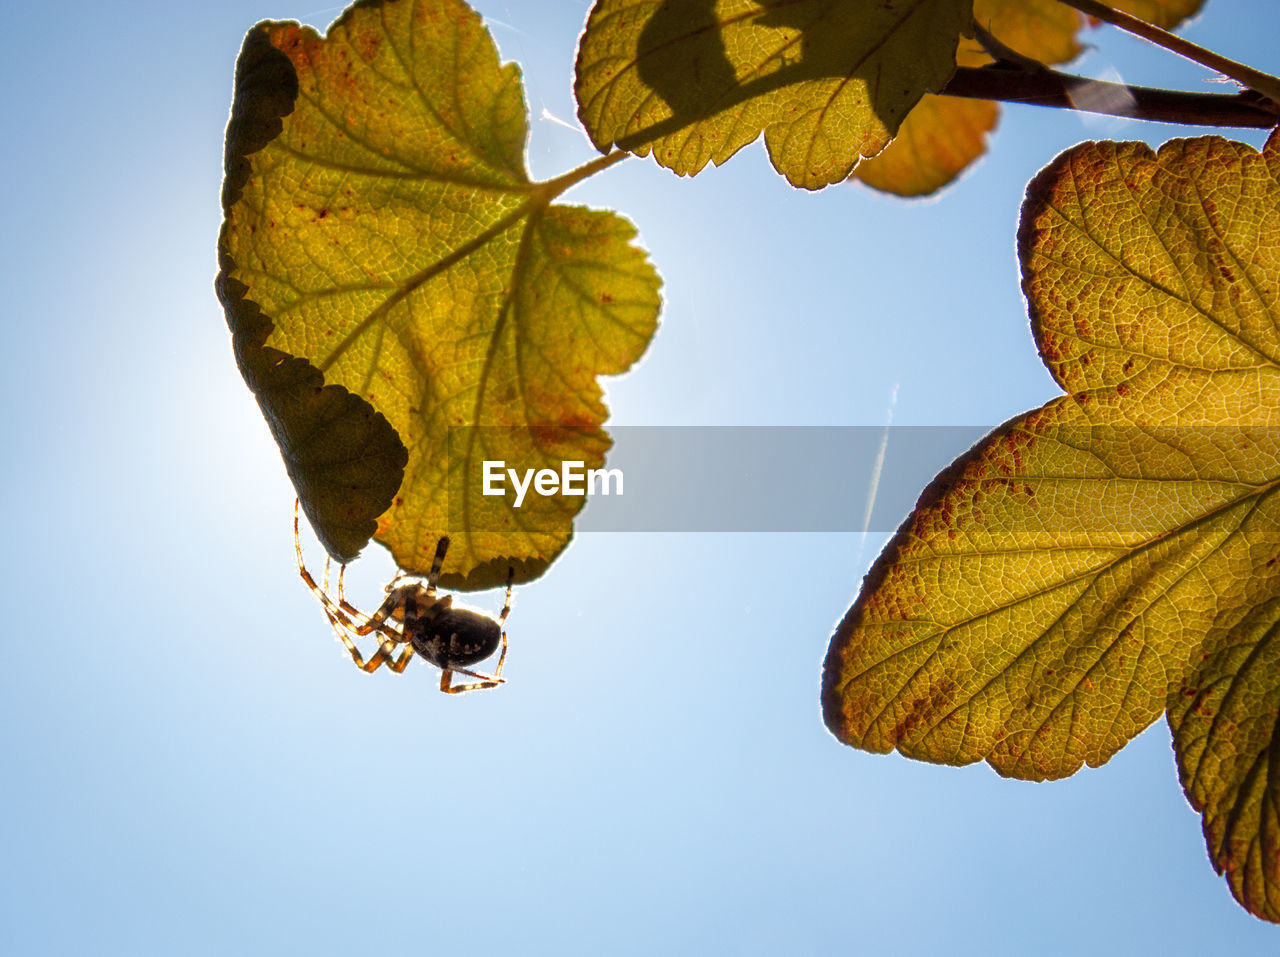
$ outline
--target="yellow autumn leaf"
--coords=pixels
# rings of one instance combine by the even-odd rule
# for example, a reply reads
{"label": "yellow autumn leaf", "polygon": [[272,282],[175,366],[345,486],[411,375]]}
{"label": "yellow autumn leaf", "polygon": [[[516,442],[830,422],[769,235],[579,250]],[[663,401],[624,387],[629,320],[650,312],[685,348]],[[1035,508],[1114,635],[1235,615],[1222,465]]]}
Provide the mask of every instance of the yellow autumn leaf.
{"label": "yellow autumn leaf", "polygon": [[[567,543],[582,499],[540,495],[515,509],[510,498],[484,496],[482,461],[498,460],[522,474],[571,458],[597,468],[609,444],[598,375],[622,373],[644,352],[657,326],[659,279],[633,240],[634,227],[612,213],[555,205],[552,200],[585,176],[614,162],[607,158],[547,183],[530,182],[524,164],[528,116],[517,66],[502,63],[481,19],[460,0],[360,0],[331,26],[326,36],[292,22],[258,24],[245,39],[232,118],[266,112],[274,121],[256,123],[257,138],[228,140],[228,183],[220,254],[228,320],[238,337],[250,314],[261,313],[271,356],[297,357],[385,418],[408,450],[403,482],[378,521],[377,534],[403,570],[425,574],[441,535],[453,538],[441,581],[450,587],[480,588],[503,582],[511,565],[519,582],[539,574]],[[303,482],[294,476],[309,517],[324,529]]]}
{"label": "yellow autumn leaf", "polygon": [[1231,619],[1220,624],[1202,660],[1169,696],[1168,709],[1183,787],[1193,806],[1203,814],[1203,827],[1212,863],[1226,877],[1237,900],[1251,912],[1272,922],[1280,922],[1280,765],[1280,735],[1276,734],[1280,711],[1280,599],[1268,595],[1254,605],[1241,607]]}
{"label": "yellow autumn leaf", "polygon": [[[1056,0],[664,0],[596,0],[580,43],[575,84],[580,120],[602,152],[614,146],[649,156],[681,175],[695,175],[709,162],[719,165],[763,133],[772,163],[794,185],[814,190],[852,176],[880,190],[904,196],[926,195],[946,184],[986,150],[986,134],[996,125],[998,110],[991,102],[936,97],[957,66],[978,66],[990,61],[973,39],[957,45],[974,21],[1009,47],[1047,64],[1075,58],[1083,16]],[[1170,28],[1198,9],[1203,0],[1117,0],[1116,6]]]}
{"label": "yellow autumn leaf", "polygon": [[[306,507],[319,538],[329,554],[344,562],[353,560],[375,532],[377,518],[386,510],[402,481],[408,453],[395,430],[372,405],[338,384],[325,384],[323,375],[307,360],[264,346],[273,326],[255,302],[245,299],[246,285],[232,276],[234,264],[225,251],[226,224],[219,242],[220,273],[215,284],[233,334],[233,348],[240,371],[255,396],[281,452],[289,476]],[[282,116],[288,112],[297,93],[295,72],[286,57],[268,55],[260,43],[247,43],[237,64],[236,90],[253,92],[237,96],[227,131],[226,168],[222,199],[224,211],[235,206],[249,177],[248,155],[259,150],[280,133]]]}
{"label": "yellow autumn leaf", "polygon": [[866,749],[958,765],[984,759],[1002,774],[1033,779],[1061,777],[1104,762],[1168,707],[1188,795],[1205,813],[1211,853],[1245,907],[1274,921],[1280,873],[1274,809],[1280,805],[1280,744],[1276,716],[1280,661],[1271,631],[1280,584],[1280,133],[1262,151],[1214,137],[1172,141],[1154,155],[1143,143],[1085,143],[1055,160],[1030,185],[1018,241],[1034,333],[1047,366],[1068,394],[999,428],[937,478],[875,565],[833,639],[825,667],[823,699],[827,725],[842,741]]}
{"label": "yellow autumn leaf", "polygon": [[[1064,63],[1076,57],[1082,50],[1079,33],[1089,20],[1083,14],[1057,0],[974,0],[974,20],[1004,44],[1026,57],[1048,64]],[[1109,6],[1170,30],[1195,13],[1203,6],[1204,0],[1111,0]]]}
{"label": "yellow autumn leaf", "polygon": [[615,145],[644,156],[652,153],[660,164],[684,176],[698,173],[709,161],[719,165],[763,133],[772,164],[794,185],[814,190],[846,178],[862,157],[876,155],[892,139],[904,117],[927,91],[940,89],[954,71],[957,40],[970,23],[971,0],[685,0],[599,0],[593,8],[579,47],[575,85],[581,121],[602,152]]}
{"label": "yellow autumn leaf", "polygon": [[[926,196],[945,186],[987,150],[986,134],[998,123],[999,107],[991,101],[954,97],[926,95],[905,119],[895,140],[874,158],[865,160],[853,171],[853,177],[876,189],[904,197]],[[974,22],[1012,50],[1045,64],[1063,63],[1076,57],[1082,50],[1079,35],[1086,19],[1077,11],[1055,0],[974,0]],[[1111,5],[1169,29],[1197,11],[1204,0],[1119,0]],[[965,39],[957,50],[957,65],[977,68],[991,61],[976,41]]]}
{"label": "yellow autumn leaf", "polygon": [[[876,156],[863,160],[853,171],[852,177],[875,189],[905,197],[929,196],[950,182],[987,150],[987,136],[999,120],[999,107],[992,101],[926,94],[906,117],[893,141]],[[957,66],[976,67],[988,63],[990,59],[975,40],[962,37],[957,52]]]}

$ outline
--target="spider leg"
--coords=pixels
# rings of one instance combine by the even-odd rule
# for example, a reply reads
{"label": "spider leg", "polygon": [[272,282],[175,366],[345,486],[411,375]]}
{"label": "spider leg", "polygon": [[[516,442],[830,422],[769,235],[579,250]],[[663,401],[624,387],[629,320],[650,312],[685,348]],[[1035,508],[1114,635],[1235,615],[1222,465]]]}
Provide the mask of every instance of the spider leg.
{"label": "spider leg", "polygon": [[[507,635],[505,630],[502,634],[501,652],[498,663],[492,675],[487,675],[460,668],[446,669],[442,670],[440,689],[443,693],[456,694],[463,693],[474,690],[493,688],[507,681],[501,675],[507,652]],[[480,680],[474,682],[457,685],[452,685],[452,677],[455,673],[469,676]]]}
{"label": "spider leg", "polygon": [[[295,552],[300,575],[307,586],[318,598],[335,634],[343,643],[356,665],[366,672],[372,672],[384,663],[398,673],[403,672],[413,654],[412,645],[407,645],[397,659],[394,646],[405,641],[405,637],[385,621],[394,607],[390,601],[386,601],[372,616],[367,616],[346,601],[343,592],[345,565],[339,569],[339,603],[326,592],[330,576],[331,560],[326,560],[323,588],[317,583],[305,566],[300,544],[299,521],[299,504],[295,499],[294,532]],[[376,651],[366,662],[352,636],[364,636],[375,632],[382,638]]]}
{"label": "spider leg", "polygon": [[[509,567],[508,581],[507,581],[504,605],[498,618],[499,625],[504,624],[510,612],[511,606],[514,572],[514,568]],[[505,633],[504,635],[504,655],[505,653]]]}
{"label": "spider leg", "polygon": [[342,641],[353,661],[361,670],[371,673],[385,663],[389,669],[398,673],[403,672],[413,654],[412,646],[407,644],[397,659],[396,654],[396,643],[390,639],[383,639],[374,654],[366,661],[349,633],[352,629],[350,623],[339,619],[326,607],[325,612],[337,637]]}
{"label": "spider leg", "polygon": [[412,646],[407,644],[397,659],[396,654],[396,645],[404,641],[404,637],[389,626],[379,627],[378,632],[382,637],[374,654],[366,662],[353,638],[366,634],[339,609],[335,609],[330,602],[324,602],[322,596],[322,607],[335,634],[343,644],[358,668],[371,673],[384,663],[392,670],[398,673],[402,673],[413,655]]}
{"label": "spider leg", "polygon": [[[365,635],[375,631],[397,643],[405,640],[402,634],[391,625],[384,624],[396,607],[396,603],[387,600],[371,615],[361,612],[346,600],[344,587],[345,565],[340,567],[338,582],[338,606],[352,622],[357,635]],[[401,572],[396,577],[401,577],[405,573]]]}
{"label": "spider leg", "polygon": [[433,561],[427,577],[427,588],[426,595],[428,599],[433,598],[436,592],[437,582],[450,541],[449,537],[445,536],[439,540]]}
{"label": "spider leg", "polygon": [[[414,656],[413,648],[411,644],[407,644],[398,659],[392,660],[388,656],[387,666],[390,670],[396,673],[402,673]],[[388,647],[384,642],[384,647]]]}
{"label": "spider leg", "polygon": [[392,626],[384,624],[396,606],[386,600],[373,615],[366,615],[346,601],[343,592],[345,565],[340,567],[339,578],[339,591],[340,601],[336,602],[327,590],[331,560],[326,558],[325,587],[320,587],[305,566],[300,544],[299,519],[299,503],[295,498],[294,531],[295,551],[299,572],[305,583],[321,602],[328,614],[340,621],[356,635],[363,636],[375,632],[396,643],[404,642],[404,636]]}
{"label": "spider leg", "polygon": [[[507,633],[503,630],[502,635],[501,650],[498,662],[493,674],[488,675],[458,668],[443,670],[440,687],[442,692],[454,694],[495,687],[506,681],[501,676],[508,649]],[[514,572],[510,567],[504,604],[498,619],[499,624],[504,624],[510,612]],[[480,680],[475,682],[454,686],[451,677],[455,673],[469,676]]]}
{"label": "spider leg", "polygon": [[[481,681],[452,686],[451,681],[454,670],[446,669],[441,672],[440,690],[445,693],[452,694],[458,694],[476,690],[486,689],[496,687],[501,683],[505,683],[504,679],[494,679],[488,678]],[[475,673],[458,670],[469,675]]]}

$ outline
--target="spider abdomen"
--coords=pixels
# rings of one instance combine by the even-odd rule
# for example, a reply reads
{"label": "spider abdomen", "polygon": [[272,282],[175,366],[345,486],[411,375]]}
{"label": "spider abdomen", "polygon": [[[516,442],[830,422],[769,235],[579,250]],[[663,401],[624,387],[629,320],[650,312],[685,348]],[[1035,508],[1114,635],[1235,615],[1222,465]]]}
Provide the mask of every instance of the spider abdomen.
{"label": "spider abdomen", "polygon": [[406,615],[405,632],[415,651],[428,661],[442,669],[466,668],[491,656],[499,647],[502,637],[501,625],[496,620],[480,613],[466,609],[452,608],[447,596],[429,607],[422,616],[411,619]]}

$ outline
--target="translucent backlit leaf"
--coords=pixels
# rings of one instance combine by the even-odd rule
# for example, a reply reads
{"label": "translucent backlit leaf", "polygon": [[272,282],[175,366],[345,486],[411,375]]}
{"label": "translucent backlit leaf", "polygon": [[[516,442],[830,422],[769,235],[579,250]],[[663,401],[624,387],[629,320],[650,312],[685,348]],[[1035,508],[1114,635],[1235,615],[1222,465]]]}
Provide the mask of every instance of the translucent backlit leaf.
{"label": "translucent backlit leaf", "polygon": [[[904,197],[917,197],[931,194],[949,183],[987,149],[987,135],[996,125],[999,114],[998,106],[991,101],[950,97],[926,94],[907,116],[894,140],[880,153],[859,163],[852,175],[872,188]],[[980,66],[990,61],[974,39],[962,38],[957,54],[957,64],[961,66]]]}
{"label": "translucent backlit leaf", "polygon": [[1120,10],[1167,29],[1172,29],[1186,19],[1196,14],[1204,4],[1204,0],[1113,0],[1108,5],[1115,9]]}
{"label": "translucent backlit leaf", "polygon": [[971,0],[658,0],[598,0],[580,44],[575,85],[581,121],[601,151],[615,145],[642,155],[653,154],[659,163],[682,175],[698,173],[709,161],[720,164],[763,133],[772,163],[794,185],[815,189],[845,179],[862,157],[875,155],[886,146],[909,111],[927,91],[940,89],[954,71],[957,40],[969,24]]}
{"label": "translucent backlit leaf", "polygon": [[[978,66],[990,60],[972,42],[956,45],[972,19],[1011,49],[1044,63],[1064,62],[1078,55],[1082,14],[1053,0],[596,0],[580,44],[575,85],[582,122],[601,151],[615,146],[649,156],[681,175],[697,174],[708,162],[720,164],[763,133],[773,165],[795,185],[815,189],[851,175],[880,190],[906,196],[926,195],[942,187],[986,150],[985,136],[995,125],[998,112],[992,103],[935,97],[957,65]],[[1117,0],[1115,6],[1170,28],[1198,9],[1203,0]]]}
{"label": "translucent backlit leaf", "polygon": [[[905,119],[896,138],[882,153],[859,164],[852,176],[881,191],[907,197],[927,195],[950,183],[960,172],[986,152],[986,134],[996,126],[999,110],[995,103],[986,101],[926,95]],[[1081,14],[1056,0],[974,0],[974,22],[1012,50],[1047,65],[1072,60],[1082,51],[1078,35],[1085,21]],[[1198,9],[1203,0],[1118,0],[1111,5],[1171,29]],[[990,61],[975,40],[963,40],[957,52],[957,65],[976,68]]]}
{"label": "translucent backlit leaf", "polygon": [[832,733],[855,746],[957,765],[985,759],[1001,774],[1036,779],[1060,777],[1105,761],[1168,707],[1188,794],[1204,814],[1211,855],[1244,905],[1275,920],[1280,854],[1275,815],[1280,789],[1277,701],[1280,661],[1272,631],[1280,587],[1280,138],[1277,133],[1262,152],[1215,137],[1173,141],[1154,154],[1144,144],[1085,143],[1058,158],[1030,185],[1018,242],[1034,331],[1047,367],[1069,394],[1002,426],[935,480],[868,575],[861,594],[833,637],[824,672],[824,714]]}
{"label": "translucent backlit leaf", "polygon": [[[325,549],[340,561],[352,561],[374,533],[378,516],[386,510],[402,481],[407,452],[395,430],[371,405],[338,384],[325,385],[322,373],[307,361],[264,346],[273,326],[254,302],[245,299],[246,286],[232,275],[234,264],[226,251],[227,228],[225,223],[219,245],[220,271],[216,285],[233,334],[233,346],[239,368],[254,394],[281,450],[288,473]],[[276,138],[297,94],[295,73],[288,60],[252,33],[237,64],[235,101],[227,132],[223,208],[229,211],[238,201],[250,174],[246,157]]]}
{"label": "translucent backlit leaf", "polygon": [[1280,711],[1280,601],[1272,597],[1233,616],[1238,619],[1213,642],[1213,648],[1169,696],[1168,717],[1173,730],[1181,780],[1190,802],[1201,812],[1211,860],[1219,873],[1225,873],[1235,896],[1249,911],[1274,922],[1280,922]]}
{"label": "translucent backlit leaf", "polygon": [[1005,44],[1022,55],[1046,64],[1062,63],[1074,58],[1081,50],[1077,35],[1084,19],[1079,12],[1056,0],[974,0],[974,22]]}
{"label": "translucent backlit leaf", "polygon": [[[974,20],[1003,43],[1022,55],[1046,64],[1064,63],[1078,55],[1082,49],[1079,33],[1088,18],[1057,0],[974,0]],[[1199,10],[1205,0],[1111,0],[1108,6],[1141,18],[1166,29],[1172,29]]]}
{"label": "translucent backlit leaf", "polygon": [[[484,587],[504,581],[510,564],[521,581],[539,574],[568,541],[580,499],[532,497],[516,512],[508,499],[483,496],[481,461],[499,460],[522,473],[568,457],[598,467],[609,444],[598,375],[622,373],[642,354],[657,326],[659,279],[633,243],[634,227],[614,214],[551,204],[559,194],[609,159],[547,183],[530,182],[524,166],[527,114],[517,66],[503,64],[479,17],[459,0],[361,0],[323,36],[295,23],[262,22],[247,36],[238,73],[234,115],[273,115],[254,137],[229,138],[226,219],[220,245],[223,296],[233,333],[241,339],[250,313],[258,316],[273,363],[294,356],[387,422],[408,450],[403,483],[385,499],[376,534],[406,571],[425,573],[441,534],[453,536],[442,581],[450,587]],[[303,480],[293,476],[313,521],[318,517]]]}

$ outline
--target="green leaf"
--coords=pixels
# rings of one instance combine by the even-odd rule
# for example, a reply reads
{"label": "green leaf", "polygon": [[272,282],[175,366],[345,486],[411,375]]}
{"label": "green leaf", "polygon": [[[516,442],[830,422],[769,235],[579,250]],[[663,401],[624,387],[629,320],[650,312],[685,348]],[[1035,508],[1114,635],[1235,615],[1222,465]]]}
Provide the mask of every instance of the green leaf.
{"label": "green leaf", "polygon": [[619,157],[606,158],[544,184],[529,181],[524,164],[527,114],[517,66],[503,65],[479,17],[459,0],[361,0],[332,25],[325,37],[293,22],[263,22],[250,32],[241,55],[233,116],[268,115],[251,137],[229,138],[220,286],[234,335],[243,336],[246,314],[260,312],[270,356],[295,356],[383,417],[409,450],[403,482],[378,521],[376,536],[407,572],[426,572],[440,535],[452,536],[442,581],[449,587],[480,588],[503,582],[511,565],[519,582],[538,575],[568,542],[582,498],[530,497],[521,507],[482,494],[481,461],[498,458],[522,473],[569,457],[598,468],[609,443],[598,375],[623,373],[644,352],[657,326],[659,279],[638,248],[633,226],[614,214],[551,204],[560,193]]}
{"label": "green leaf", "polygon": [[[1262,151],[1214,137],[1172,141],[1154,155],[1144,144],[1085,143],[1060,156],[1030,185],[1018,242],[1034,332],[1047,367],[1069,394],[1000,427],[936,479],[868,575],[861,594],[833,637],[824,672],[823,713],[833,734],[856,747],[954,764],[985,760],[1002,774],[1033,779],[1061,777],[1103,763],[1175,701],[1170,715],[1189,796],[1205,813],[1211,853],[1244,905],[1274,920],[1280,859],[1273,815],[1280,800],[1276,706],[1280,674],[1270,630],[1280,585],[1280,137],[1277,133]],[[1204,729],[1207,712],[1231,715]]]}
{"label": "green leaf", "polygon": [[602,152],[614,145],[641,155],[653,154],[660,164],[682,175],[695,174],[710,161],[719,165],[763,133],[772,164],[794,185],[815,189],[846,179],[862,157],[875,155],[886,146],[909,111],[927,91],[940,89],[954,72],[957,40],[970,23],[971,0],[720,0],[599,0],[592,10],[579,50],[575,85],[581,121]]}

